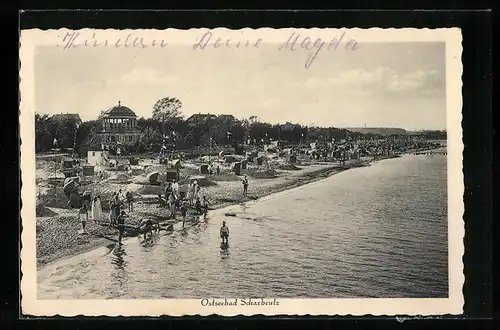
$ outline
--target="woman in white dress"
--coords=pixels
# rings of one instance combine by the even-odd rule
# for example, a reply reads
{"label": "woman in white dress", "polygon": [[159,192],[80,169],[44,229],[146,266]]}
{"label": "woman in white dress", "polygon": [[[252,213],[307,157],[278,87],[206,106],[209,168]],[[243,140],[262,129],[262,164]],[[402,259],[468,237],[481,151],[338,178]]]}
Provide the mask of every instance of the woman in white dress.
{"label": "woman in white dress", "polygon": [[193,192],[192,199],[191,203],[193,204],[197,199],[199,196],[200,187],[199,186],[197,181],[196,179],[193,183]]}
{"label": "woman in white dress", "polygon": [[177,200],[179,197],[179,185],[177,181],[175,180],[173,180],[172,187],[172,191],[174,195],[174,196]]}
{"label": "woman in white dress", "polygon": [[99,195],[95,197],[94,198],[92,204],[92,208],[91,212],[93,221],[101,220],[102,214],[101,200]]}
{"label": "woman in white dress", "polygon": [[192,204],[193,192],[193,183],[191,182],[189,182],[187,189],[187,194],[186,198],[190,205]]}

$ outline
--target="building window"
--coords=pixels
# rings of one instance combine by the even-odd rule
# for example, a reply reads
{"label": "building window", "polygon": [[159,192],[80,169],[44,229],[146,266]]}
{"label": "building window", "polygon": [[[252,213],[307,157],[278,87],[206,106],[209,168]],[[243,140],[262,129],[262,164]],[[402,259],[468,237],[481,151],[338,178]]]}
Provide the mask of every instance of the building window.
{"label": "building window", "polygon": [[92,156],[95,156],[95,152],[96,151],[92,152]]}
{"label": "building window", "polygon": [[133,136],[128,136],[128,142],[132,142],[133,140]]}

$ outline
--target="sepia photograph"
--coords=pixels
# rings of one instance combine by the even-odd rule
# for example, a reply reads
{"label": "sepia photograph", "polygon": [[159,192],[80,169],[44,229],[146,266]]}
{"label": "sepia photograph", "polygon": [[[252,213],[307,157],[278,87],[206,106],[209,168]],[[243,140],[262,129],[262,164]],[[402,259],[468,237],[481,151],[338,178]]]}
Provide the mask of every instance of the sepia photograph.
{"label": "sepia photograph", "polygon": [[462,172],[460,31],[455,29],[421,30],[302,29],[153,31],[63,30],[24,31],[21,40],[21,115],[23,191],[23,308],[37,315],[152,315],[355,314],[458,314],[462,312],[463,194]]}

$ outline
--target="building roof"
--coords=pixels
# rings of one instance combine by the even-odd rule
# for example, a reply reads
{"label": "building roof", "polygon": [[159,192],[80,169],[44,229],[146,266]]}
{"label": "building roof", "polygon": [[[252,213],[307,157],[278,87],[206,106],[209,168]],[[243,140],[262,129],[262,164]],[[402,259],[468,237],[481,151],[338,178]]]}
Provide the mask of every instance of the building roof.
{"label": "building roof", "polygon": [[59,121],[71,119],[76,121],[77,122],[81,123],[82,121],[79,115],[77,114],[71,114],[68,113],[64,114],[55,114],[51,117],[55,120],[59,120]]}
{"label": "building roof", "polygon": [[222,114],[217,117],[225,120],[234,121],[238,121],[238,119],[233,115]]}
{"label": "building roof", "polygon": [[121,105],[120,101],[118,101],[118,105],[111,108],[104,112],[103,115],[105,117],[137,117],[137,116],[130,108]]}
{"label": "building roof", "polygon": [[217,118],[217,116],[213,114],[204,114],[198,113],[200,114],[194,114],[185,120],[188,121],[193,121],[202,120],[213,119]]}

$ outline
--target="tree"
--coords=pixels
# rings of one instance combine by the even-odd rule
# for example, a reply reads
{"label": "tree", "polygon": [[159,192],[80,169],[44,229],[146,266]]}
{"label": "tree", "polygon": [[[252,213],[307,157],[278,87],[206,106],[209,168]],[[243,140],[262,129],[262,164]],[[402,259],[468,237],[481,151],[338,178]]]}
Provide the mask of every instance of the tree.
{"label": "tree", "polygon": [[35,147],[37,152],[51,150],[54,137],[55,129],[54,123],[48,115],[42,115],[35,113]]}
{"label": "tree", "polygon": [[153,112],[152,119],[157,121],[161,124],[160,127],[161,133],[166,133],[168,127],[170,122],[174,119],[178,118],[182,118],[182,114],[180,110],[182,106],[182,102],[178,99],[173,97],[166,97],[157,101],[153,108]]}
{"label": "tree", "polygon": [[102,131],[102,121],[100,119],[84,122],[80,125],[77,131],[76,138],[76,146],[77,150],[82,156],[86,154],[87,151],[92,150],[100,150],[102,143],[102,139],[98,133]]}

